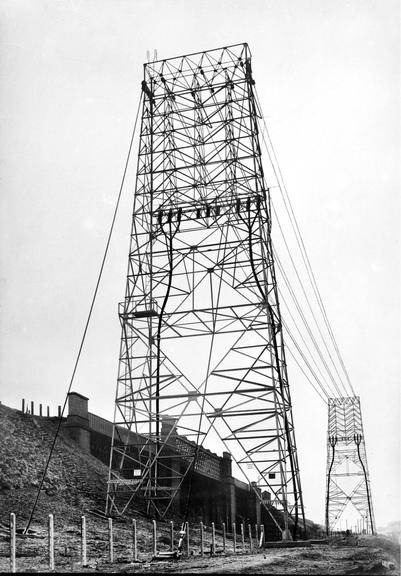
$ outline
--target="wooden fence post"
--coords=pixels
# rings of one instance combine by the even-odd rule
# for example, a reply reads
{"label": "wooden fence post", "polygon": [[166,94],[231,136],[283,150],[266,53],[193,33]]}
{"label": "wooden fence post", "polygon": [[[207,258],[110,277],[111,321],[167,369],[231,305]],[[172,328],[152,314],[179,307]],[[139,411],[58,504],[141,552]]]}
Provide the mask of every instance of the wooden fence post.
{"label": "wooden fence post", "polygon": [[138,558],[137,549],[137,530],[136,519],[133,519],[132,524],[132,528],[133,548],[132,562],[137,562]]}
{"label": "wooden fence post", "polygon": [[157,527],[156,520],[153,520],[153,555],[156,556],[157,554]]}
{"label": "wooden fence post", "polygon": [[226,551],[226,527],[224,521],[222,524],[223,548],[223,553],[227,552]]}
{"label": "wooden fence post", "polygon": [[241,536],[242,552],[245,553],[245,545],[244,528],[244,523],[242,522],[240,527],[241,529]]}
{"label": "wooden fence post", "polygon": [[186,540],[187,554],[188,558],[190,554],[190,550],[189,533],[189,524],[190,523],[186,522]]}
{"label": "wooden fence post", "polygon": [[16,571],[16,517],[14,513],[11,513],[10,516],[10,572],[15,573]]}
{"label": "wooden fence post", "polygon": [[251,525],[249,524],[248,524],[248,531],[250,547],[250,551],[252,554],[253,550],[253,546],[252,533]]}
{"label": "wooden fence post", "polygon": [[174,525],[173,521],[170,521],[170,550],[173,551],[174,549]]}
{"label": "wooden fence post", "polygon": [[202,557],[204,554],[204,531],[203,522],[200,522],[200,553]]}
{"label": "wooden fence post", "polygon": [[113,523],[112,518],[108,518],[108,530],[109,550],[109,562],[112,563],[114,562],[114,553],[113,532]]}
{"label": "wooden fence post", "polygon": [[232,528],[233,546],[233,550],[235,554],[236,552],[236,525],[234,521],[232,524]]}
{"label": "wooden fence post", "polygon": [[260,527],[259,544],[259,548],[261,548],[263,547],[264,539],[264,525],[261,525]]}
{"label": "wooden fence post", "polygon": [[82,515],[81,520],[81,563],[83,567],[87,566],[87,540],[86,521],[86,517]]}
{"label": "wooden fence post", "polygon": [[53,514],[49,514],[48,519],[48,539],[49,561],[49,568],[50,570],[54,570],[55,566],[54,553],[54,519]]}
{"label": "wooden fence post", "polygon": [[212,539],[211,554],[214,555],[215,555],[215,549],[216,551],[215,542],[215,524],[216,523],[212,522]]}

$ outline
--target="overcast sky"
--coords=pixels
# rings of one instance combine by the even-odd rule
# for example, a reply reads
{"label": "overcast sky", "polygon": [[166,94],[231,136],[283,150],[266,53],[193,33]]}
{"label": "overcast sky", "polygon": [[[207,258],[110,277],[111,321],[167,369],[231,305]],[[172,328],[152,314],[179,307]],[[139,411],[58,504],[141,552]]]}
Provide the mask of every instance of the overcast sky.
{"label": "overcast sky", "polygon": [[[0,0],[0,160],[1,192],[0,301],[1,305],[0,362],[1,402],[19,408],[22,397],[56,407],[63,402],[95,284],[121,178],[139,96],[146,51],[157,48],[159,59],[241,42],[249,42],[257,88],[287,186],[329,316],[356,392],[361,397],[376,518],[379,526],[399,517],[399,354],[400,348],[399,213],[399,2],[395,0],[181,0]],[[113,412],[120,332],[116,308],[124,293],[134,174],[130,171],[107,264],[74,389],[90,397],[90,411],[111,418]],[[323,521],[327,410],[307,383],[297,377],[291,385],[307,517]]]}

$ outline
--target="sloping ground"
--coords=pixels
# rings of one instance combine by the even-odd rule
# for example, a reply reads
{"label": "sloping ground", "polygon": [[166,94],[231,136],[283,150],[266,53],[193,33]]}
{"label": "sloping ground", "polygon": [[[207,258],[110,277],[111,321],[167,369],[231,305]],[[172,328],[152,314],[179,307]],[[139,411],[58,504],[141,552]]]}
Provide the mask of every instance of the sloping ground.
{"label": "sloping ground", "polygon": [[[323,574],[365,575],[386,574],[390,576],[399,574],[399,544],[382,537],[334,537],[327,543],[294,548],[268,548],[256,553],[256,542],[253,541],[253,554],[248,541],[243,548],[238,534],[236,554],[234,556],[231,534],[227,543],[226,555],[222,554],[222,538],[216,537],[217,555],[210,558],[211,526],[207,527],[204,542],[205,555],[200,557],[200,539],[199,526],[190,526],[190,555],[184,545],[184,556],[180,561],[152,562],[152,523],[147,519],[137,516],[138,553],[139,563],[132,564],[132,526],[129,520],[114,521],[114,562],[110,564],[107,525],[106,520],[90,514],[90,510],[104,508],[107,467],[94,457],[81,452],[75,443],[62,433],[57,442],[32,526],[36,532],[35,537],[17,537],[17,570],[27,572],[48,571],[47,515],[53,512],[55,520],[55,568],[62,572],[98,571],[103,572],[200,573]],[[14,512],[17,517],[17,528],[24,528],[30,513],[56,427],[56,422],[25,415],[0,404],[0,572],[8,572],[10,551],[8,532],[9,513]],[[80,518],[83,513],[87,516],[88,536],[88,567],[83,569],[80,564]],[[168,550],[170,545],[170,524],[158,522],[158,550]],[[177,543],[179,524],[175,522],[175,543]]]}
{"label": "sloping ground", "polygon": [[[38,489],[57,424],[56,422],[24,414],[0,404],[0,499],[1,521],[13,511],[20,520],[27,519]],[[95,458],[78,450],[77,445],[62,432],[58,437],[46,476],[38,505],[36,517],[39,520],[49,513],[57,514],[69,519],[85,509],[104,506],[107,475],[107,467]]]}
{"label": "sloping ground", "polygon": [[[56,566],[58,570],[71,571],[80,562],[80,524],[82,515],[87,515],[88,541],[88,554],[93,566],[108,562],[108,520],[91,515],[90,511],[104,509],[108,468],[98,459],[81,451],[77,445],[61,430],[57,440],[31,526],[35,533],[33,537],[17,536],[17,570],[35,571],[47,568],[47,530],[48,514],[52,513],[54,517]],[[8,529],[10,512],[16,513],[17,529],[25,529],[34,502],[58,422],[28,415],[0,404],[0,571],[9,571],[9,542]],[[132,532],[130,520],[114,521],[114,549],[119,558],[127,560],[131,552]],[[138,536],[138,552],[150,558],[152,550],[151,539],[152,522],[139,516],[137,520]],[[169,524],[159,525],[159,546],[166,548]]]}

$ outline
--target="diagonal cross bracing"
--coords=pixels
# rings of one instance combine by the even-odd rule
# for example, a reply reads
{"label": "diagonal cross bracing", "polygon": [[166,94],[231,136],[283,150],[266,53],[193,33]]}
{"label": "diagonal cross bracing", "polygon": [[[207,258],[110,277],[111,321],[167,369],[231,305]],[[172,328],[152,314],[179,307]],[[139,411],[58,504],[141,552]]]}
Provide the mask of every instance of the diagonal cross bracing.
{"label": "diagonal cross bracing", "polygon": [[360,403],[359,396],[330,398],[328,408],[327,464],[326,505],[326,529],[327,533],[338,530],[342,516],[347,506],[351,506],[358,514],[366,532],[374,535],[376,531],[367,461]]}
{"label": "diagonal cross bracing", "polygon": [[[235,465],[234,473],[251,483],[263,506],[262,491],[271,492],[273,505],[282,515],[273,521],[284,531],[292,528],[294,536],[305,521],[283,335],[271,239],[270,191],[264,176],[258,134],[250,51],[246,44],[146,64],[142,86],[144,94],[126,292],[119,310],[122,331],[116,401],[116,420],[112,443],[107,501],[108,512],[122,514],[138,499],[145,502],[150,513],[165,516],[170,509],[187,474],[202,472],[200,446],[230,452]],[[123,439],[118,431],[122,425],[128,430]]]}

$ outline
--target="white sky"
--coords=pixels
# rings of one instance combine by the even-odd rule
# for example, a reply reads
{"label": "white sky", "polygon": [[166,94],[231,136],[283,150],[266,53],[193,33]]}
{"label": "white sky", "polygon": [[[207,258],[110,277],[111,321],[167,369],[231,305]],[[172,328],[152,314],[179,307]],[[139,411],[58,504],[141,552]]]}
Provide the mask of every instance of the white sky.
{"label": "white sky", "polygon": [[[0,0],[0,158],[1,192],[0,301],[1,305],[0,360],[1,402],[19,408],[22,397],[56,407],[63,402],[93,291],[120,182],[139,95],[146,50],[157,48],[159,59],[241,42],[249,42],[257,88],[282,170],[336,337],[362,406],[377,526],[399,518],[399,352],[400,348],[399,263],[399,3],[395,0],[196,0],[52,0]],[[108,418],[113,414],[120,332],[116,308],[124,293],[132,198],[133,171],[129,178],[93,318],[74,388],[90,398],[90,410]],[[291,384],[298,446],[307,517],[322,522],[324,505],[326,410],[309,385],[297,377]]]}

